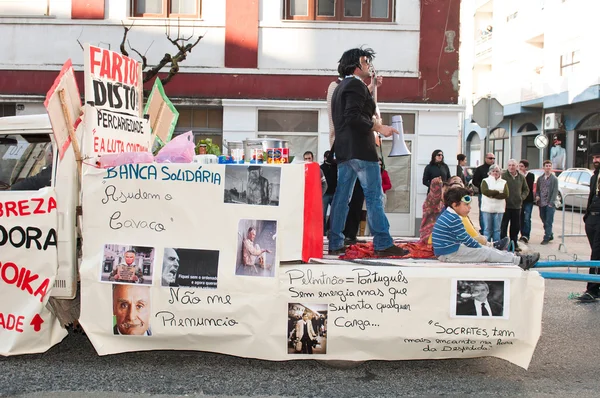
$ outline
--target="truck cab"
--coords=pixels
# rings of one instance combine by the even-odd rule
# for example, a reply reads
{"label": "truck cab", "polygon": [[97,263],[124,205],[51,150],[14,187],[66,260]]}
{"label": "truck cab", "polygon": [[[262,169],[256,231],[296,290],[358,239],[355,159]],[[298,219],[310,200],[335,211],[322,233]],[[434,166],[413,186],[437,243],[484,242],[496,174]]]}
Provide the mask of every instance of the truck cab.
{"label": "truck cab", "polygon": [[70,147],[66,150],[63,159],[59,158],[48,114],[4,117],[0,118],[0,198],[9,198],[11,189],[31,190],[38,186],[50,186],[54,188],[57,202],[57,238],[58,272],[51,294],[54,298],[72,299],[76,294],[78,273],[77,260],[77,208],[79,201],[79,181],[74,153]]}

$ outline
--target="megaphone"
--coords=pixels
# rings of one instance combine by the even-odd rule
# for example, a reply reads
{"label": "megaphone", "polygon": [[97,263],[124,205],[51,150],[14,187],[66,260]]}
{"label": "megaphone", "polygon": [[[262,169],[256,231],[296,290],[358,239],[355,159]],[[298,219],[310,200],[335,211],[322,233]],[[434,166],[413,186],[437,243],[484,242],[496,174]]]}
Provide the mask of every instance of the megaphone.
{"label": "megaphone", "polygon": [[411,155],[411,153],[407,147],[404,140],[403,120],[401,115],[393,115],[392,118],[392,127],[399,131],[399,134],[393,134],[392,136],[393,140],[392,144],[392,148],[388,157],[392,157],[401,156]]}

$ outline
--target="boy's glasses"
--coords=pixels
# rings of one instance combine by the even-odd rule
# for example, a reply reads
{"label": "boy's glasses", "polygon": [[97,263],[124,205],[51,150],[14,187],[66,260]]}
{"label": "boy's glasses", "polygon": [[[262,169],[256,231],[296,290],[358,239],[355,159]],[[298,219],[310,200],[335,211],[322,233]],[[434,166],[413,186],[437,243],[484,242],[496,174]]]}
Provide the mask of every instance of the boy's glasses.
{"label": "boy's glasses", "polygon": [[469,204],[471,203],[472,199],[470,195],[466,195],[461,198],[462,203],[463,202]]}

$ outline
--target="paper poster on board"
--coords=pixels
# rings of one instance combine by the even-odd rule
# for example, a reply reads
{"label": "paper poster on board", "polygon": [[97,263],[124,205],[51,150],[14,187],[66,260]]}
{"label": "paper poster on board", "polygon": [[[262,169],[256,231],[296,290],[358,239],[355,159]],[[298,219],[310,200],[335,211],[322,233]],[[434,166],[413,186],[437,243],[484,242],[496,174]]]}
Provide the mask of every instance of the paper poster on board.
{"label": "paper poster on board", "polygon": [[55,191],[51,188],[45,188],[38,191],[13,191],[0,193],[0,355],[13,355],[44,352],[62,340],[68,333],[61,327],[57,319],[46,307],[58,270],[57,251],[57,215]]}
{"label": "paper poster on board", "polygon": [[94,157],[104,154],[114,154],[126,152],[146,152],[150,150],[151,132],[148,120],[142,117],[143,85],[141,74],[141,66],[138,61],[120,54],[116,52],[86,44],[84,48],[84,73],[85,93],[83,155],[89,157]]}
{"label": "paper poster on board", "polygon": [[179,113],[165,93],[160,78],[157,77],[149,96],[144,109],[144,114],[148,115],[153,137],[158,141],[158,145],[162,146],[171,140],[179,115]]}
{"label": "paper poster on board", "polygon": [[[71,60],[69,59],[63,66],[51,89],[48,91],[44,103],[46,109],[51,123],[54,136],[57,143],[60,161],[62,159],[71,142],[69,131],[68,123],[74,124],[80,115],[81,107],[81,102],[79,89],[75,78]],[[61,101],[61,96],[65,106]]]}

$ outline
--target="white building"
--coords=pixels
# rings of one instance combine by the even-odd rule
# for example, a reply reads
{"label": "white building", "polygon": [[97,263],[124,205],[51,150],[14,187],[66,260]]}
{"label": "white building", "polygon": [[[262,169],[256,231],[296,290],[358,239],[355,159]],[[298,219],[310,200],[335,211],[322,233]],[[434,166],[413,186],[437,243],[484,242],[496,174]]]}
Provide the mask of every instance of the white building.
{"label": "white building", "polygon": [[[388,195],[387,210],[394,234],[411,235],[418,231],[426,189],[421,183],[422,173],[434,149],[443,149],[450,167],[454,170],[460,127],[458,97],[458,49],[459,1],[383,0],[339,0],[335,2],[320,2],[316,0],[27,0],[5,0],[0,3],[0,55],[0,115],[42,113],[44,96],[64,62],[70,57],[81,81],[83,53],[79,43],[88,43],[118,51],[123,37],[123,26],[132,26],[127,43],[147,57],[149,64],[157,63],[165,53],[175,54],[176,50],[165,35],[185,37],[204,36],[180,67],[180,73],[164,88],[181,113],[176,132],[193,131],[197,139],[210,137],[217,143],[267,136],[288,139],[294,156],[301,157],[305,150],[312,150],[319,160],[328,148],[328,119],[325,100],[327,85],[337,77],[337,61],[344,50],[360,46],[371,47],[377,52],[375,65],[384,82],[378,93],[383,120],[389,123],[392,115],[403,114],[406,137],[413,156],[385,159],[394,189]],[[389,153],[391,140],[383,144],[383,154]]]}
{"label": "white building", "polygon": [[[466,118],[464,126],[465,151],[472,166],[482,162],[485,152],[494,152],[498,162],[505,168],[508,158],[529,159],[531,168],[541,167],[543,160],[553,158],[555,168],[572,167],[590,167],[591,163],[586,151],[593,144],[600,141],[600,54],[597,49],[598,25],[595,20],[600,10],[600,3],[596,0],[529,0],[525,1],[507,0],[463,0],[461,15],[461,95],[467,104]],[[488,94],[504,105],[504,120],[487,135],[485,129],[471,122],[472,105]],[[535,148],[534,137],[541,133],[548,135],[549,145],[544,149]],[[566,148],[566,160],[563,164],[554,154],[565,151],[552,146]]]}

